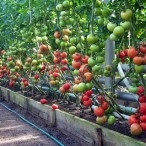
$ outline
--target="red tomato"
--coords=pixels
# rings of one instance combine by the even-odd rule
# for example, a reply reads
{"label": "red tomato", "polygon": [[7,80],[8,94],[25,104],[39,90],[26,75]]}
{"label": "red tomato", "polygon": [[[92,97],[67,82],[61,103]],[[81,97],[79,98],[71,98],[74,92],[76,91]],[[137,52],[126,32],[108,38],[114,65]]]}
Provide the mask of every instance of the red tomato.
{"label": "red tomato", "polygon": [[58,105],[56,104],[52,104],[52,109],[55,109],[53,110],[58,109]]}
{"label": "red tomato", "polygon": [[67,53],[66,52],[62,52],[60,55],[61,58],[63,59],[67,57]]}
{"label": "red tomato", "polygon": [[91,96],[92,92],[93,94],[92,90],[89,90],[85,92],[85,95],[90,96]]}
{"label": "red tomato", "polygon": [[64,90],[67,91],[69,90],[71,86],[70,83],[65,83],[63,86]]}
{"label": "red tomato", "polygon": [[83,95],[82,98],[83,101],[88,101],[90,97],[86,95]]}
{"label": "red tomato", "polygon": [[141,53],[146,54],[146,44],[143,43],[142,45],[141,43],[139,48]]}
{"label": "red tomato", "polygon": [[100,95],[98,96],[97,97],[98,102],[102,104],[105,100],[104,97],[105,96]]}
{"label": "red tomato", "polygon": [[43,97],[40,101],[41,104],[46,104],[47,102],[48,101],[44,98]]}
{"label": "red tomato", "polygon": [[39,76],[38,74],[35,74],[34,77],[36,80],[40,77]]}
{"label": "red tomato", "polygon": [[146,114],[146,103],[140,103],[139,113],[140,112],[142,114]]}
{"label": "red tomato", "polygon": [[127,54],[129,58],[133,58],[138,55],[138,51],[133,47],[129,49],[128,48]]}
{"label": "red tomato", "polygon": [[76,53],[72,55],[74,60],[76,61],[80,61],[81,59],[81,54],[80,53]]}
{"label": "red tomato", "polygon": [[104,101],[102,104],[102,108],[105,110],[107,110],[109,106],[109,104],[108,103]]}
{"label": "red tomato", "polygon": [[86,56],[82,56],[81,61],[82,63],[87,64],[88,62],[89,56],[85,55]]}
{"label": "red tomato", "polygon": [[102,117],[104,114],[104,109],[101,107],[96,107],[94,110],[94,114],[97,116]]}
{"label": "red tomato", "polygon": [[142,133],[142,129],[140,125],[137,123],[133,123],[130,127],[130,131],[132,135],[140,135]]}
{"label": "red tomato", "polygon": [[144,93],[144,87],[143,86],[139,86],[137,89],[137,94],[139,95],[143,95]]}
{"label": "red tomato", "polygon": [[146,102],[146,96],[143,96],[139,97],[139,102],[142,103]]}
{"label": "red tomato", "polygon": [[138,123],[138,118],[137,120],[136,115],[131,115],[128,120],[128,122],[131,126],[133,123]]}
{"label": "red tomato", "polygon": [[28,86],[29,85],[28,81],[24,81],[23,84],[24,86]]}
{"label": "red tomato", "polygon": [[81,64],[81,62],[79,61],[72,61],[72,64],[73,68],[78,69],[80,68]]}
{"label": "red tomato", "polygon": [[146,114],[141,116],[140,115],[140,120],[141,122],[145,122],[146,124]]}
{"label": "red tomato", "polygon": [[141,122],[140,125],[143,131],[146,131],[146,122]]}
{"label": "red tomato", "polygon": [[87,107],[91,106],[92,102],[91,98],[88,99],[90,100],[84,101],[83,100],[83,105]]}
{"label": "red tomato", "polygon": [[62,59],[61,62],[62,65],[66,65],[68,62],[69,61],[65,58],[66,59]]}
{"label": "red tomato", "polygon": [[60,51],[59,50],[55,50],[57,51],[53,51],[55,52],[53,53],[55,57],[60,57]]}

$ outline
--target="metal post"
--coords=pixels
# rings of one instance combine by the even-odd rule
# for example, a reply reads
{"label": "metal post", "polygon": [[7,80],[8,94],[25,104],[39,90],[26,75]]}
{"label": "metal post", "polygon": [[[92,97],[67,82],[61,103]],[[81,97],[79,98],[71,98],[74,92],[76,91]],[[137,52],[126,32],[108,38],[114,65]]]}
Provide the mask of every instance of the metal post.
{"label": "metal post", "polygon": [[[107,39],[105,49],[105,65],[112,65],[113,59],[114,61],[115,54],[114,49],[115,51],[115,42],[111,41],[112,40]],[[105,88],[111,88],[113,83],[113,78],[109,77],[105,77]]]}
{"label": "metal post", "polygon": [[[105,65],[112,65],[113,60],[115,56],[115,51],[114,53],[115,47],[115,42],[111,41],[112,40],[107,39],[105,49]],[[112,78],[110,77],[105,77],[105,88],[111,88],[113,83]],[[105,3],[109,3],[111,1],[109,0],[104,0]]]}

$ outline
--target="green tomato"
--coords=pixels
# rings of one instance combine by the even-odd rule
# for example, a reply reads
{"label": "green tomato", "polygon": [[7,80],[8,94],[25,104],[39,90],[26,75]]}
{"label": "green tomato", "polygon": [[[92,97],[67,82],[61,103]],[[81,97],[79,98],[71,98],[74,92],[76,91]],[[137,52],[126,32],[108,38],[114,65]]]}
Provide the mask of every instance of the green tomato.
{"label": "green tomato", "polygon": [[92,82],[87,82],[86,85],[86,90],[91,90],[93,86]]}
{"label": "green tomato", "polygon": [[123,35],[124,33],[125,32],[123,27],[122,26],[118,26],[114,28],[113,33],[115,36],[119,37]]}
{"label": "green tomato", "polygon": [[73,72],[73,73],[75,76],[79,75],[79,70],[75,69]]}
{"label": "green tomato", "polygon": [[95,5],[96,7],[100,7],[102,3],[101,2],[100,0],[96,0]]}
{"label": "green tomato", "polygon": [[133,15],[132,10],[128,9],[126,9],[125,13],[123,10],[121,13],[121,18],[128,21],[131,19],[132,15]]}
{"label": "green tomato", "polygon": [[124,21],[126,22],[121,22],[120,24],[125,30],[129,30],[130,28],[130,21]]}
{"label": "green tomato", "polygon": [[10,69],[11,74],[12,73],[15,73],[16,69],[15,71],[15,68],[14,68]]}
{"label": "green tomato", "polygon": [[112,33],[109,38],[110,38],[111,41],[116,41],[118,39],[117,36],[116,36]]}
{"label": "green tomato", "polygon": [[103,74],[104,72],[104,76],[109,77],[111,76],[111,72],[107,70],[104,70]]}
{"label": "green tomato", "polygon": [[70,37],[70,43],[72,44],[76,43],[77,39],[76,41],[76,37],[72,37],[71,39]]}
{"label": "green tomato", "polygon": [[135,71],[138,73],[142,73],[144,70],[144,65],[135,65]]}
{"label": "green tomato", "polygon": [[82,82],[78,84],[77,87],[77,91],[80,92],[84,92],[86,89],[86,84]]}
{"label": "green tomato", "polygon": [[65,22],[62,20],[60,20],[60,26],[63,27],[65,26]]}
{"label": "green tomato", "polygon": [[116,119],[113,115],[110,115],[107,121],[107,122],[109,125],[113,125],[115,123]]}
{"label": "green tomato", "polygon": [[104,24],[104,19],[101,17],[99,17],[97,21],[100,26],[103,26]]}
{"label": "green tomato", "polygon": [[37,60],[33,59],[35,60],[32,60],[32,65],[37,65],[38,61],[37,63]]}
{"label": "green tomato", "polygon": [[43,36],[42,39],[43,42],[46,42],[48,40],[47,36]]}
{"label": "green tomato", "polygon": [[92,67],[96,64],[96,61],[92,58],[94,57],[90,57],[88,60],[88,65]]}
{"label": "green tomato", "polygon": [[114,28],[118,25],[115,23],[109,22],[107,25],[107,29],[112,32],[113,32]]}
{"label": "green tomato", "polygon": [[74,46],[70,46],[69,48],[69,52],[72,54],[76,52],[76,47]]}
{"label": "green tomato", "polygon": [[57,12],[58,11],[62,11],[63,9],[63,8],[62,4],[58,4],[56,7]]}
{"label": "green tomato", "polygon": [[67,0],[65,0],[62,4],[62,6],[66,9],[68,9],[70,6],[70,2]]}
{"label": "green tomato", "polygon": [[98,41],[98,37],[91,34],[90,33],[87,37],[87,42],[91,44],[93,44],[97,42]]}
{"label": "green tomato", "polygon": [[92,68],[92,71],[95,72],[100,70],[101,68],[102,67],[98,65],[94,65]]}
{"label": "green tomato", "polygon": [[36,37],[36,41],[40,43],[42,42],[42,37]]}
{"label": "green tomato", "polygon": [[99,63],[103,63],[105,58],[103,57],[105,56],[97,56],[96,58],[96,62]]}
{"label": "green tomato", "polygon": [[60,44],[61,47],[67,47],[67,43],[62,41]]}
{"label": "green tomato", "polygon": [[109,16],[110,14],[111,16],[112,10],[108,8],[104,8],[102,11],[102,14],[105,18]]}
{"label": "green tomato", "polygon": [[58,45],[59,45],[61,41],[59,40],[61,39],[55,39],[55,43]]}
{"label": "green tomato", "polygon": [[132,93],[136,93],[137,91],[137,87],[131,86],[128,88],[128,91]]}
{"label": "green tomato", "polygon": [[99,52],[100,50],[99,46],[98,46],[94,44],[93,43],[90,47],[90,50],[93,52]]}
{"label": "green tomato", "polygon": [[112,66],[110,65],[106,65],[105,68],[106,70],[111,71],[112,70]]}

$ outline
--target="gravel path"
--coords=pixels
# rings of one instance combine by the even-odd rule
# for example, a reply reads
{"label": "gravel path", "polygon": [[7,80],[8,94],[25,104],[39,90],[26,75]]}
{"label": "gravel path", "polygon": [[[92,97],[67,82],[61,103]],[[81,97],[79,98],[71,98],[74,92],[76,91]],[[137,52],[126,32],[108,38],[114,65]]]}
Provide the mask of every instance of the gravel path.
{"label": "gravel path", "polygon": [[35,129],[34,128],[23,121],[15,115],[6,109],[2,106],[0,104],[0,146],[58,146],[53,141],[46,136],[44,135],[40,132]]}

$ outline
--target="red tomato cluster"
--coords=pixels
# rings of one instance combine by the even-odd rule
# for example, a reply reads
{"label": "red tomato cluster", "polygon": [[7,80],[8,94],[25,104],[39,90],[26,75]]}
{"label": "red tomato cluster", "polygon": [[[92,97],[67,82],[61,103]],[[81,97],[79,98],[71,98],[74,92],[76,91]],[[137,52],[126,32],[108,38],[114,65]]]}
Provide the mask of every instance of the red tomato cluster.
{"label": "red tomato cluster", "polygon": [[[146,96],[142,95],[140,95],[139,100],[139,108],[137,113],[133,115],[132,114],[128,120],[128,122],[131,126],[130,130],[131,132],[131,134],[136,135],[142,134],[141,133],[142,131],[146,131]],[[133,129],[134,127],[134,131]]]}
{"label": "red tomato cluster", "polygon": [[88,63],[88,59],[89,57],[87,55],[83,56],[79,53],[75,53],[72,55],[73,59],[72,64],[73,68],[77,69],[81,69],[79,68],[82,67],[83,64],[87,64]]}
{"label": "red tomato cluster", "polygon": [[92,100],[91,96],[92,94],[92,90],[87,90],[89,91],[84,92],[81,97],[81,102],[84,106],[88,107],[92,105]]}
{"label": "red tomato cluster", "polygon": [[58,64],[65,65],[68,63],[67,57],[67,53],[65,52],[61,52],[58,50],[56,50],[56,52],[55,50],[53,54],[54,56],[53,60],[54,64]]}
{"label": "red tomato cluster", "polygon": [[27,79],[26,78],[22,78],[21,84],[22,86],[22,88],[24,88],[28,87],[29,83]]}
{"label": "red tomato cluster", "polygon": [[6,75],[9,75],[10,74],[10,70],[8,69],[6,65],[4,65],[0,67],[0,78],[3,78],[5,74]]}
{"label": "red tomato cluster", "polygon": [[99,95],[98,97],[97,95],[97,101],[99,102],[99,106],[94,109],[94,114],[99,117],[102,117],[105,113],[105,112],[109,107],[109,105],[105,100],[104,96]]}
{"label": "red tomato cluster", "polygon": [[129,48],[127,53],[128,57],[132,59],[134,64],[137,65],[145,65],[146,63],[146,45],[144,44],[140,44],[139,49],[137,49],[133,47]]}
{"label": "red tomato cluster", "polygon": [[61,93],[69,92],[71,87],[71,84],[68,82],[67,82],[61,86],[59,90]]}
{"label": "red tomato cluster", "polygon": [[13,87],[15,85],[15,81],[14,80],[10,80],[9,83],[9,87]]}
{"label": "red tomato cluster", "polygon": [[117,55],[117,56],[120,60],[123,64],[124,63],[127,57],[127,49],[120,51]]}

